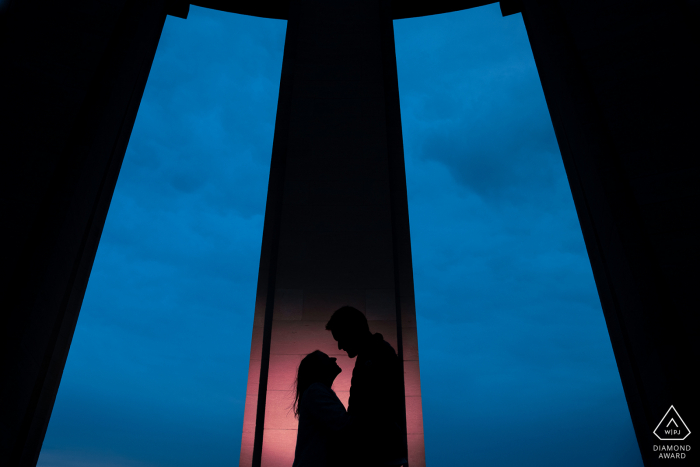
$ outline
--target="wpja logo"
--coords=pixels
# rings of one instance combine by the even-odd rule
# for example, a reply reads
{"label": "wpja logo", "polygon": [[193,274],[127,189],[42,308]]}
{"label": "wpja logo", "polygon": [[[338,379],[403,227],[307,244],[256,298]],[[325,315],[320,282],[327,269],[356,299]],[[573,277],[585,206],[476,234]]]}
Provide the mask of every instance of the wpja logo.
{"label": "wpja logo", "polygon": [[[653,432],[660,441],[683,441],[689,436],[690,431],[672,404]],[[659,459],[685,459],[687,452],[691,450],[691,445],[667,444],[661,445],[653,445],[654,452],[659,452]]]}

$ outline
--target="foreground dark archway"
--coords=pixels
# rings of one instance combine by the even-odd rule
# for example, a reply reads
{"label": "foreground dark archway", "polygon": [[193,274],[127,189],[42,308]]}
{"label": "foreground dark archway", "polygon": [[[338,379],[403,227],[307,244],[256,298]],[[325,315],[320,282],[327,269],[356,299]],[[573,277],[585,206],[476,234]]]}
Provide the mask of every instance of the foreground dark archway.
{"label": "foreground dark archway", "polygon": [[[695,172],[692,110],[699,100],[691,76],[692,53],[698,42],[691,25],[698,15],[689,3],[524,2],[523,14],[568,175],[640,447],[646,464],[654,463],[652,430],[672,403],[690,424],[694,419],[690,396],[698,391],[687,371],[696,362],[697,348],[692,342],[698,328],[693,313],[692,284],[696,283],[693,218],[698,206],[692,186]],[[3,398],[3,413],[2,456],[11,464],[32,465],[38,456],[106,213],[166,12],[183,11],[183,5],[116,1],[93,6],[79,4],[56,6],[42,2],[8,2],[2,15],[2,50],[6,87],[14,91],[6,99],[3,181],[6,256],[3,286],[13,312],[6,317],[3,329]],[[472,3],[443,10],[475,7]]]}

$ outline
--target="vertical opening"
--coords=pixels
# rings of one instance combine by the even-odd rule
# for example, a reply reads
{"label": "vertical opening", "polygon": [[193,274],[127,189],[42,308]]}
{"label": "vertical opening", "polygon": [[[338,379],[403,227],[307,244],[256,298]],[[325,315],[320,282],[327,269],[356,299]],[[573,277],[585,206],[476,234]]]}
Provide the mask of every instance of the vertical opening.
{"label": "vertical opening", "polygon": [[126,466],[232,465],[238,462],[264,210],[286,22],[191,7],[188,19],[167,18],[114,195],[38,465],[43,466],[117,465]]}
{"label": "vertical opening", "polygon": [[640,456],[568,183],[521,15],[503,17],[497,4],[459,12],[395,21],[395,30],[409,201],[418,326],[427,465],[559,465],[564,458],[568,465],[642,465]]}

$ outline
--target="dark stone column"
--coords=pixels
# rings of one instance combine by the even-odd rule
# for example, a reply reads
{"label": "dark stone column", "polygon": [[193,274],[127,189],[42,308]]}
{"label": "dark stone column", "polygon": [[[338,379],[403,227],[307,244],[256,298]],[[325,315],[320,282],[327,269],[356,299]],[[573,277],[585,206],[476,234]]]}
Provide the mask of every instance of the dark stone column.
{"label": "dark stone column", "polygon": [[347,401],[353,362],[340,350],[325,326],[333,311],[346,304],[365,312],[372,332],[381,332],[398,352],[404,366],[409,461],[412,467],[424,466],[421,402],[408,214],[396,64],[390,2],[381,0],[293,0],[290,5],[263,236],[240,466],[289,466],[293,461],[297,423],[289,409],[293,398],[292,388],[298,363],[305,354],[318,349],[336,357],[343,370],[334,387],[341,400]]}
{"label": "dark stone column", "polygon": [[0,464],[10,466],[35,466],[47,427],[112,194],[165,19],[165,0],[103,0],[96,1],[9,1],[0,13],[0,62],[2,66],[2,134],[0,138],[0,197],[2,204],[2,263],[0,281],[3,310],[0,328],[0,407]]}
{"label": "dark stone column", "polygon": [[522,0],[523,16],[564,162],[639,445],[646,466],[658,465],[658,453],[653,453],[653,444],[663,444],[651,433],[672,404],[686,421],[698,421],[697,400],[700,388],[695,378],[699,354],[697,288],[700,283],[698,249],[698,123],[699,94],[695,69],[698,46],[697,9],[686,1]]}

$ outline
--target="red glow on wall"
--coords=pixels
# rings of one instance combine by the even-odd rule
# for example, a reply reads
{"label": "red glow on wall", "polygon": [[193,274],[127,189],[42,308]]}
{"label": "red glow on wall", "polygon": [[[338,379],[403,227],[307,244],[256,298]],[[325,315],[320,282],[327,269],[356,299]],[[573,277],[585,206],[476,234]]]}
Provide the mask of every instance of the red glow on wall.
{"label": "red glow on wall", "polygon": [[[397,320],[370,318],[377,317],[385,318],[396,315],[393,300],[383,299],[393,291],[370,290],[364,298],[358,291],[344,291],[333,298],[329,291],[303,293],[303,292],[277,294],[280,298],[276,304],[273,322],[267,386],[262,456],[261,467],[289,467],[293,464],[298,424],[291,409],[294,397],[294,383],[299,363],[304,356],[315,350],[320,350],[336,358],[342,372],[335,380],[333,389],[347,408],[350,385],[355,359],[350,359],[345,352],[339,350],[329,331],[325,330],[325,325],[334,310],[346,304],[346,300],[354,297],[354,305],[367,314],[371,331],[380,333],[397,351]],[[409,461],[411,467],[424,467],[423,433],[417,343],[415,328],[409,328],[409,333],[403,330],[404,354],[404,372],[406,396]],[[260,360],[251,358],[245,410],[240,466],[251,466],[254,437],[260,364]],[[253,338],[251,356],[259,356],[262,340]],[[368,295],[370,299],[370,314],[366,309]],[[255,326],[254,334],[261,333],[261,327]],[[289,305],[289,296],[294,303]]]}

